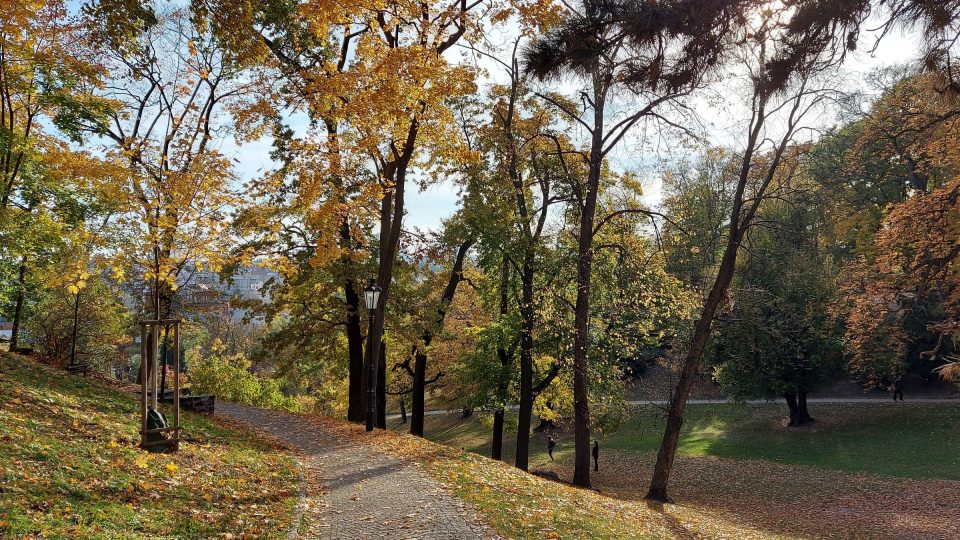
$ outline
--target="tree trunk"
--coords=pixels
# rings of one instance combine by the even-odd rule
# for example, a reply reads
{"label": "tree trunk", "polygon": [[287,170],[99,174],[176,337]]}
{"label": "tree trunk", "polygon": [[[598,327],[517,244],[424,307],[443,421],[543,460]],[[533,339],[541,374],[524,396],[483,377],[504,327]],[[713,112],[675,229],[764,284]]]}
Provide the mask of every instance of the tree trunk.
{"label": "tree trunk", "polygon": [[164,325],[163,334],[163,338],[161,347],[160,362],[161,379],[159,396],[163,397],[165,393],[166,383],[166,371],[168,363],[167,358],[168,328]]}
{"label": "tree trunk", "polygon": [[520,308],[522,318],[520,340],[520,394],[516,451],[515,462],[517,467],[523,470],[528,470],[529,452],[529,442],[531,427],[533,402],[535,398],[533,386],[533,340],[534,320],[533,283],[534,274],[532,246],[527,245],[525,249],[521,275],[521,286],[522,290]]}
{"label": "tree trunk", "polygon": [[708,342],[714,317],[723,298],[727,297],[727,291],[735,270],[737,254],[747,228],[756,212],[765,190],[772,180],[783,151],[789,138],[785,136],[767,171],[762,184],[754,195],[754,201],[744,210],[744,196],[752,169],[752,159],[766,119],[766,104],[769,96],[761,87],[757,87],[754,97],[757,106],[752,117],[750,129],[739,170],[736,191],[733,198],[726,246],[714,282],[695,327],[693,338],[684,360],[676,390],[670,403],[663,439],[658,453],[647,499],[663,502],[669,502],[667,490],[683,421],[683,414],[695,380],[699,363]]}
{"label": "tree trunk", "polygon": [[[507,391],[509,380],[509,373],[511,361],[511,353],[507,351],[505,342],[501,339],[498,344],[497,351],[501,369],[497,383],[497,398],[499,402],[499,408],[495,411],[491,447],[491,459],[502,460],[502,453],[505,412],[504,408],[507,398]],[[509,307],[509,266],[507,256],[503,255],[501,262],[499,315],[501,320],[507,315]]]}
{"label": "tree trunk", "polygon": [[380,353],[378,359],[378,372],[376,394],[377,403],[376,412],[376,427],[382,429],[386,429],[386,344],[382,340],[379,347]]}
{"label": "tree trunk", "polygon": [[407,422],[407,415],[405,403],[405,398],[401,396],[400,403],[401,424],[406,424]]}
{"label": "tree trunk", "polygon": [[[669,406],[665,430],[648,493],[645,498],[668,503],[667,488],[683,421],[683,414],[695,380],[700,359],[706,347],[710,334],[713,319],[732,278],[736,260],[736,248],[728,245],[720,265],[716,279],[696,325],[691,347],[686,354],[676,390]],[[730,243],[739,246],[739,238],[731,238]]]}
{"label": "tree trunk", "polygon": [[[385,180],[380,212],[379,253],[377,281],[381,290],[378,305],[375,310],[376,317],[368,331],[369,344],[382,343],[384,334],[386,314],[392,282],[392,276],[399,248],[404,208],[405,178],[408,166],[414,150],[414,144],[418,131],[419,123],[412,121],[408,130],[406,141],[403,142],[402,151],[395,159],[387,163],[383,176]],[[379,378],[374,372],[375,380]],[[379,361],[373,367],[379,366]],[[368,359],[372,356],[367,354]]]}
{"label": "tree trunk", "polygon": [[347,279],[344,284],[346,312],[346,332],[349,360],[348,421],[355,422],[363,422],[365,411],[363,407],[363,370],[364,360],[363,342],[364,338],[361,329],[361,315],[359,309],[360,297],[354,286],[353,280]]}
{"label": "tree trunk", "polygon": [[73,314],[73,323],[71,341],[70,366],[76,365],[76,344],[78,332],[79,308],[81,291],[78,289],[77,294],[76,292]]}
{"label": "tree trunk", "polygon": [[574,326],[575,333],[573,357],[573,381],[575,448],[573,485],[590,488],[591,457],[590,448],[591,427],[589,409],[588,373],[589,322],[591,280],[592,273],[594,224],[601,171],[602,167],[603,104],[602,95],[595,99],[595,125],[592,135],[590,162],[585,198],[581,210],[577,259],[577,291]]}
{"label": "tree trunk", "polygon": [[426,356],[418,349],[415,355],[413,383],[412,386],[412,394],[410,434],[416,436],[423,437],[424,433],[425,378],[426,374]]}
{"label": "tree trunk", "polygon": [[502,460],[503,433],[504,429],[504,417],[505,413],[502,408],[494,411],[493,429],[491,451],[491,458],[495,460]]}
{"label": "tree trunk", "polygon": [[800,416],[802,423],[807,424],[815,421],[810,415],[808,411],[807,400],[807,391],[798,391],[798,404]]}
{"label": "tree trunk", "polygon": [[15,352],[19,347],[19,339],[22,320],[23,308],[25,297],[25,291],[26,259],[22,258],[18,274],[18,289],[15,307],[14,316],[12,323],[12,329],[10,345],[10,350]]}
{"label": "tree trunk", "polygon": [[423,424],[425,397],[427,356],[426,352],[431,344],[434,328],[442,328],[447,309],[454,297],[457,287],[463,279],[463,266],[466,255],[475,240],[471,238],[464,241],[459,247],[445,288],[442,294],[437,312],[437,317],[432,325],[426,325],[421,337],[421,344],[416,346],[414,351],[415,363],[412,390],[412,417],[410,434],[423,437]]}
{"label": "tree trunk", "polygon": [[[365,389],[363,384],[364,372],[364,338],[361,328],[360,298],[353,279],[354,269],[350,256],[354,249],[348,216],[344,215],[341,219],[339,230],[339,244],[344,253],[340,261],[345,278],[343,288],[344,292],[345,328],[348,347],[348,406],[347,417],[348,421],[362,423],[365,419],[363,396]],[[341,165],[341,155],[339,133],[339,124],[335,118],[325,117],[323,119],[327,132],[327,144],[332,163]],[[333,179],[344,207],[348,207],[342,177],[337,175]]]}
{"label": "tree trunk", "polygon": [[789,414],[789,421],[788,426],[795,426],[803,424],[800,408],[798,404],[797,395],[792,393],[787,393],[783,395],[788,406]]}
{"label": "tree trunk", "polygon": [[[532,416],[532,393],[528,392],[522,392],[519,405],[518,416],[517,440],[516,445],[515,466],[524,471],[528,470],[531,420]],[[524,380],[528,377],[532,378],[532,373],[521,364],[521,386],[524,386]]]}
{"label": "tree trunk", "polygon": [[[367,414],[368,388],[368,382],[369,374],[368,363],[370,356],[370,352],[369,345],[366,353],[364,356],[361,377],[360,410],[363,419],[361,423],[365,423]],[[368,346],[369,344],[369,338],[368,340]]]}

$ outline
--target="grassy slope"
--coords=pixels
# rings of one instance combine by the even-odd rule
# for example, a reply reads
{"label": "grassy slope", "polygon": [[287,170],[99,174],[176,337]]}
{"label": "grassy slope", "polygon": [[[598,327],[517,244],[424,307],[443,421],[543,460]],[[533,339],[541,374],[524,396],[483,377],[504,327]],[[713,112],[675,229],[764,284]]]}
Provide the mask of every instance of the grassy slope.
{"label": "grassy slope", "polygon": [[[378,431],[373,441],[383,449],[416,462],[450,491],[467,502],[506,539],[589,539],[593,540],[722,538],[763,539],[796,538],[792,535],[762,530],[718,514],[690,506],[670,505],[652,505],[645,502],[618,500],[594,491],[574,488],[565,484],[549,481],[521,471],[505,463],[494,461],[476,454],[410,436]],[[364,433],[362,426],[330,421],[330,425],[366,444],[370,442],[369,434]]]}
{"label": "grassy slope", "polygon": [[[787,429],[780,425],[785,410],[780,405],[734,404],[694,405],[689,406],[680,447],[680,455],[764,460],[791,465],[810,465],[824,469],[877,474],[910,478],[932,478],[960,480],[960,416],[960,403],[925,404],[905,402],[868,404],[814,404],[812,412],[819,421],[809,428]],[[616,432],[601,439],[601,449],[635,453],[656,452],[662,435],[663,419],[660,410],[650,405],[638,409],[629,422]],[[489,456],[489,425],[478,416],[464,421],[452,416],[427,416],[425,430],[430,439]],[[534,434],[532,464],[547,461],[544,434]],[[572,453],[572,434],[560,429],[557,457]],[[503,450],[512,460],[514,440],[509,435]]]}
{"label": "grassy slope", "polygon": [[284,537],[297,496],[296,463],[286,450],[254,434],[197,415],[183,414],[186,440],[177,454],[150,454],[137,449],[139,404],[133,395],[0,352],[0,538],[34,536],[81,538],[136,538],[166,536],[185,538],[206,538],[230,533],[233,538]]}
{"label": "grassy slope", "polygon": [[[960,418],[960,404],[892,404],[816,405],[813,414],[820,420],[814,428],[788,429],[781,426],[782,408],[776,405],[707,405],[690,407],[671,487],[680,505],[649,505],[643,500],[663,426],[656,408],[641,409],[628,426],[602,440],[601,471],[592,475],[597,493],[539,479],[475,454],[488,455],[489,426],[476,417],[463,421],[457,415],[428,417],[425,425],[429,438],[451,445],[442,450],[398,436],[393,444],[424,462],[436,477],[479,510],[506,536],[514,538],[542,538],[551,531],[562,538],[786,538],[803,537],[947,539],[960,538],[960,484],[955,480],[960,472],[960,433],[955,429]],[[565,480],[572,476],[572,434],[562,429],[553,433],[560,439],[555,463],[547,459],[543,434],[536,434],[530,468],[556,473]],[[512,463],[514,441],[508,438],[504,445],[505,462]],[[928,479],[900,480],[892,475]]]}

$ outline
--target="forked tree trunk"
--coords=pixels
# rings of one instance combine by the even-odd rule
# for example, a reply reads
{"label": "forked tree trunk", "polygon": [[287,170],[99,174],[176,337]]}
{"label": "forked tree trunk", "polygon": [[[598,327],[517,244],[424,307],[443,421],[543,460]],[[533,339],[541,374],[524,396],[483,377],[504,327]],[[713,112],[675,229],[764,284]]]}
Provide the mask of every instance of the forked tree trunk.
{"label": "forked tree trunk", "polygon": [[453,299],[459,284],[463,279],[463,267],[466,255],[476,240],[471,238],[463,242],[459,247],[445,288],[442,294],[435,321],[426,327],[422,334],[421,343],[414,348],[414,368],[412,390],[412,416],[410,434],[423,437],[423,432],[427,362],[427,351],[432,341],[434,327],[441,330],[447,310]]}

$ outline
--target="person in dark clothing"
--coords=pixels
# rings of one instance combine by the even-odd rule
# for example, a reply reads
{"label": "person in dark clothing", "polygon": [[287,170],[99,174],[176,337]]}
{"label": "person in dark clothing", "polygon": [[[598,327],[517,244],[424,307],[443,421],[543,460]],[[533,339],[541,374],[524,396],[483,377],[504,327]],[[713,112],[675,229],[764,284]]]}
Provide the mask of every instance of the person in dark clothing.
{"label": "person in dark clothing", "polygon": [[902,387],[903,385],[902,376],[898,375],[893,383],[893,400],[897,401],[898,394],[900,401],[903,401],[903,396]]}
{"label": "person in dark clothing", "polygon": [[599,445],[596,439],[593,446],[592,452],[594,463],[594,471],[598,471]]}
{"label": "person in dark clothing", "polygon": [[556,443],[555,438],[554,440],[552,436],[548,436],[547,447],[548,445],[548,453],[551,461],[554,461],[553,454],[554,448],[555,450]]}

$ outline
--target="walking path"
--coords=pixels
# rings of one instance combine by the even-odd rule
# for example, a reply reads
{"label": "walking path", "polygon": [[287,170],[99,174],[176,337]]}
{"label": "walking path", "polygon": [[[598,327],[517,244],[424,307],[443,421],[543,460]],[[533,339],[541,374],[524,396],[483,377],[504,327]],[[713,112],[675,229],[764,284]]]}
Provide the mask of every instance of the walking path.
{"label": "walking path", "polygon": [[[861,404],[868,403],[888,403],[894,406],[899,406],[903,404],[924,404],[947,403],[960,404],[960,398],[920,398],[904,401],[894,402],[887,398],[837,398],[831,397],[815,398],[811,397],[807,401],[813,403]],[[735,401],[727,399],[690,399],[686,403],[690,405],[735,403]],[[670,402],[666,400],[627,400],[627,405],[653,405],[666,406]],[[462,409],[436,409],[424,411],[424,416],[435,416],[461,413]],[[757,399],[755,400],[747,400],[741,403],[756,404],[782,404],[782,401],[769,399]],[[401,414],[388,414],[387,419],[401,418]],[[506,410],[518,410],[518,405],[508,406]]]}
{"label": "walking path", "polygon": [[376,539],[458,540],[496,538],[496,533],[480,523],[474,511],[448,493],[415,464],[401,460],[371,447],[343,438],[321,423],[303,416],[227,403],[217,403],[216,415],[237,420],[286,441],[298,449],[303,473],[302,491],[304,502],[298,513],[298,530],[289,531],[288,538],[365,540]]}

